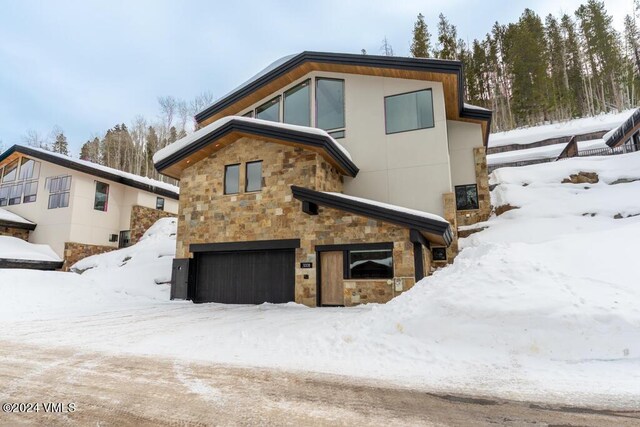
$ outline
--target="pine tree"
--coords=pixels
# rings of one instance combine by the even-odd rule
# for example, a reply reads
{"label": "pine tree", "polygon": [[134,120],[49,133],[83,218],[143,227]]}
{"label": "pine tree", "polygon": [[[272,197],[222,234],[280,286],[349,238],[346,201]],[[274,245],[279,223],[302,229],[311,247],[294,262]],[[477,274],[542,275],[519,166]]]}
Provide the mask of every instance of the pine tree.
{"label": "pine tree", "polygon": [[382,41],[382,46],[381,44],[380,51],[386,56],[394,56],[394,54],[393,49],[386,36],[385,36]]}
{"label": "pine tree", "polygon": [[146,138],[145,146],[146,168],[145,174],[148,176],[155,176],[156,174],[153,163],[153,156],[158,148],[158,143],[159,143],[157,134],[153,126],[149,126]]}
{"label": "pine tree", "polygon": [[566,65],[566,79],[568,102],[570,109],[571,117],[579,117],[588,113],[586,106],[586,102],[583,87],[584,76],[581,56],[579,42],[574,23],[569,15],[565,14],[561,17],[560,26],[563,40],[564,50],[564,61]]}
{"label": "pine tree", "polygon": [[90,161],[96,163],[100,163],[101,159],[100,154],[100,140],[97,136],[93,140],[89,140],[84,144],[82,146],[80,152],[80,159],[83,160]]}
{"label": "pine tree", "polygon": [[442,59],[458,59],[457,34],[457,30],[455,26],[450,23],[442,13],[439,15],[438,32],[438,47],[434,54],[435,57]]}
{"label": "pine tree", "polygon": [[565,47],[558,21],[553,15],[549,14],[546,18],[545,23],[545,32],[547,47],[547,59],[549,66],[550,82],[549,105],[553,119],[567,119],[571,117],[571,106],[568,97],[568,79],[566,66]]}
{"label": "pine tree", "polygon": [[51,151],[57,153],[69,156],[68,148],[68,144],[67,139],[62,130],[58,128],[54,131],[55,139],[51,147]]}
{"label": "pine tree", "polygon": [[430,41],[431,35],[428,31],[428,27],[424,20],[424,16],[420,13],[419,13],[413,29],[413,38],[410,49],[411,56],[417,58],[429,58],[430,54],[429,52],[431,48]]}

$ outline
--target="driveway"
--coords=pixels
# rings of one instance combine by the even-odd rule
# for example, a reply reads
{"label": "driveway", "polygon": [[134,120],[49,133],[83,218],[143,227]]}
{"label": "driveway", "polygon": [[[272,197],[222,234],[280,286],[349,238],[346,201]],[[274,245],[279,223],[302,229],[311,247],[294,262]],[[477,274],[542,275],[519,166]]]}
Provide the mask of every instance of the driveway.
{"label": "driveway", "polygon": [[[640,424],[640,412],[595,410],[582,408],[567,408],[464,396],[438,395],[409,390],[377,387],[373,384],[332,376],[313,374],[292,374],[275,370],[230,368],[225,366],[137,356],[113,356],[68,348],[54,348],[3,341],[0,345],[0,403],[39,403],[39,411],[28,413],[0,413],[0,426],[31,425],[72,426],[81,425],[111,426],[172,425],[376,425],[503,425],[630,426]],[[45,403],[61,403],[62,413],[45,412]]]}

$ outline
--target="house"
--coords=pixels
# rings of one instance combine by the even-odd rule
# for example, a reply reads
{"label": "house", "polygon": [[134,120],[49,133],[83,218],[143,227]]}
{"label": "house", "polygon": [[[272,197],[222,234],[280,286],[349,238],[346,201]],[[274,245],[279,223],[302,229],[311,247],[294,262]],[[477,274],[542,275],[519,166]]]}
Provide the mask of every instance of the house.
{"label": "house", "polygon": [[87,256],[126,246],[137,241],[148,227],[161,217],[177,215],[178,205],[178,188],[172,185],[37,148],[15,145],[0,155],[0,208],[11,215],[0,216],[0,234],[18,237],[33,243],[49,245],[67,266]]}
{"label": "house", "polygon": [[177,251],[171,296],[200,302],[251,303],[295,301],[310,306],[348,306],[366,302],[385,302],[405,291],[430,272],[432,266],[445,265],[457,253],[457,227],[488,219],[490,210],[485,151],[492,112],[463,103],[464,88],[462,63],[455,61],[312,52],[284,57],[195,116],[200,129],[156,153],[154,161],[157,171],[180,181]]}

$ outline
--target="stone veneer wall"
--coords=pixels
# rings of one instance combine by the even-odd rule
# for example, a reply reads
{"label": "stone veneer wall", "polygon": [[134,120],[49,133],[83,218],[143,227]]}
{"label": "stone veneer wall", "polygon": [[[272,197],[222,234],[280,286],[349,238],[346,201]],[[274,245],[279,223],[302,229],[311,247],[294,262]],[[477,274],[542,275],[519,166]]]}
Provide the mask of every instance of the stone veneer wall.
{"label": "stone veneer wall", "polygon": [[[339,210],[320,207],[318,215],[313,216],[302,213],[301,202],[293,198],[290,186],[295,185],[322,191],[342,191],[342,180],[338,172],[319,154],[302,148],[247,138],[243,138],[185,170],[181,178],[177,243],[177,258],[190,258],[189,245],[195,243],[226,242],[283,239],[300,239],[301,247],[296,250],[295,301],[310,306],[316,306],[316,245],[393,242],[394,269],[396,277],[401,279],[405,290],[414,285],[413,245],[409,240],[409,230],[393,225],[350,214]],[[361,302],[385,302],[397,295],[392,284],[379,281],[347,281],[345,288],[345,306]],[[263,160],[263,189],[259,192],[244,193],[245,163],[256,160]],[[223,195],[225,165],[240,163],[240,194]],[[313,262],[314,269],[300,269],[300,262]]]}
{"label": "stone veneer wall", "polygon": [[462,226],[474,224],[478,222],[486,221],[489,217],[491,210],[491,206],[486,155],[486,151],[485,147],[477,147],[473,148],[476,180],[478,191],[478,201],[479,209],[475,210],[469,210],[457,211],[457,225]]}
{"label": "stone veneer wall", "polygon": [[64,271],[69,271],[71,266],[80,260],[90,256],[111,251],[117,249],[116,247],[85,244],[73,242],[65,242],[64,253],[64,263],[62,269]]}
{"label": "stone veneer wall", "polygon": [[29,235],[29,230],[19,228],[4,226],[0,226],[0,236],[8,236],[18,238],[23,240],[28,241]]}
{"label": "stone veneer wall", "polygon": [[136,244],[145,232],[157,221],[162,218],[171,217],[176,217],[175,214],[165,211],[146,207],[138,205],[132,207],[130,222],[130,244]]}

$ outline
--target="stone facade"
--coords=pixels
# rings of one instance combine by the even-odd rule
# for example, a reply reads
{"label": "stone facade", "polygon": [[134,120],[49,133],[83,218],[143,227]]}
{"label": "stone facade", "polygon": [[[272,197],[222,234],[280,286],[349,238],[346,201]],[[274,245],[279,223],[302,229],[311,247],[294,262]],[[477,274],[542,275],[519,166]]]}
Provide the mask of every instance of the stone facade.
{"label": "stone facade", "polygon": [[491,211],[491,206],[486,155],[486,151],[485,147],[475,147],[473,150],[476,181],[478,193],[478,201],[479,209],[475,210],[464,210],[456,212],[457,226],[464,226],[474,224],[480,222],[485,221],[489,218]]}
{"label": "stone facade", "polygon": [[169,217],[175,217],[176,215],[162,210],[154,209],[138,205],[132,207],[130,223],[130,245],[137,243],[146,231],[157,221],[162,218]]}
{"label": "stone facade", "polygon": [[[300,239],[300,248],[296,249],[295,301],[310,306],[316,306],[316,269],[301,269],[300,262],[311,262],[317,267],[316,245],[393,242],[394,277],[400,282],[403,292],[415,284],[413,245],[410,241],[408,229],[344,212],[336,209],[320,207],[318,215],[309,215],[301,211],[301,202],[293,198],[290,186],[294,185],[320,191],[342,191],[342,176],[321,154],[303,148],[245,137],[187,168],[181,178],[176,258],[190,258],[189,245],[196,243],[229,242],[286,239]],[[365,302],[385,302],[402,292],[384,280],[345,280],[345,306]],[[243,188],[246,162],[262,160],[263,189],[257,192],[243,192]],[[240,164],[240,194],[224,195],[224,165]]]}
{"label": "stone facade", "polygon": [[28,241],[29,235],[29,230],[25,229],[8,226],[4,226],[0,225],[0,236],[6,236],[15,237],[23,240]]}
{"label": "stone facade", "polygon": [[117,249],[116,247],[84,244],[73,242],[65,242],[64,253],[64,263],[62,269],[64,271],[69,271],[71,266],[80,260],[90,256],[111,251]]}

